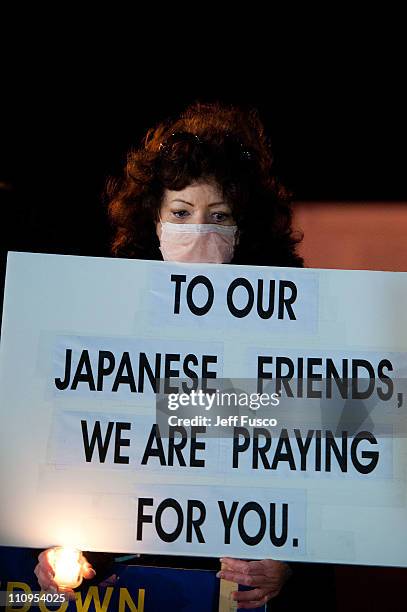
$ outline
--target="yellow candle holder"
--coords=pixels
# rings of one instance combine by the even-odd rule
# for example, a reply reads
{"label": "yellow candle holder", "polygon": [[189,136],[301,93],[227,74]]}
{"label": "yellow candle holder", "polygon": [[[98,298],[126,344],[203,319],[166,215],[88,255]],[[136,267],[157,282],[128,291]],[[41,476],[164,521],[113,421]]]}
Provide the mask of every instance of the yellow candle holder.
{"label": "yellow candle holder", "polygon": [[54,570],[55,574],[53,579],[59,587],[69,588],[73,589],[77,587],[81,584],[83,579],[81,559],[82,553],[79,549],[60,546],[56,546],[51,551],[49,558],[51,564]]}

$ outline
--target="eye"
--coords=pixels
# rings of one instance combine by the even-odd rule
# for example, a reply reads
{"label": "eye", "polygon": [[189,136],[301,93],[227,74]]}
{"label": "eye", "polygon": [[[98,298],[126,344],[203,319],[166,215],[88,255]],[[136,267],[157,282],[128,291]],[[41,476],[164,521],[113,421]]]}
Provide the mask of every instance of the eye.
{"label": "eye", "polygon": [[213,213],[215,217],[216,221],[223,221],[231,216],[230,214],[222,212],[217,212]]}
{"label": "eye", "polygon": [[184,213],[188,213],[188,211],[184,210],[178,210],[176,211],[172,211],[172,213],[176,218],[181,219],[179,218],[183,218],[187,215],[182,214]]}

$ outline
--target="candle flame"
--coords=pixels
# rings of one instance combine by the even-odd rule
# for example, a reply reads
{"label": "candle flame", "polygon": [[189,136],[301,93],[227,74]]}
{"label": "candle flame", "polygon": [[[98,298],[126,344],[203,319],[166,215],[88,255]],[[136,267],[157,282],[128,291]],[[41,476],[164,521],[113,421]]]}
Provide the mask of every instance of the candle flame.
{"label": "candle flame", "polygon": [[53,550],[53,565],[55,572],[54,581],[60,586],[74,588],[82,582],[82,568],[80,563],[81,551],[71,547],[55,547]]}

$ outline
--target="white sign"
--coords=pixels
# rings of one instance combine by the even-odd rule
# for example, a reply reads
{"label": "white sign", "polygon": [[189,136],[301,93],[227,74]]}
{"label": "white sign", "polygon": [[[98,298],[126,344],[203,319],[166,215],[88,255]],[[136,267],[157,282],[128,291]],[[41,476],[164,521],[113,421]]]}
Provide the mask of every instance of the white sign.
{"label": "white sign", "polygon": [[[407,273],[174,263],[9,252],[0,347],[0,472],[1,504],[0,545],[38,547],[72,544],[84,550],[204,556],[225,556],[407,567],[407,431],[391,419],[383,423],[383,407],[376,398],[354,432],[344,423],[332,433],[310,421],[295,414],[284,438],[277,424],[283,414],[272,404],[268,424],[243,421],[233,416],[224,419],[235,434],[231,437],[208,435],[208,430],[223,426],[209,405],[194,423],[183,423],[176,402],[170,409],[174,436],[163,436],[157,421],[156,400],[162,381],[217,379],[326,379],[336,370],[354,378],[381,379],[388,388],[390,380],[407,378]],[[400,418],[407,412],[401,395],[386,402],[398,407]],[[255,418],[257,409],[252,405],[249,412]]]}

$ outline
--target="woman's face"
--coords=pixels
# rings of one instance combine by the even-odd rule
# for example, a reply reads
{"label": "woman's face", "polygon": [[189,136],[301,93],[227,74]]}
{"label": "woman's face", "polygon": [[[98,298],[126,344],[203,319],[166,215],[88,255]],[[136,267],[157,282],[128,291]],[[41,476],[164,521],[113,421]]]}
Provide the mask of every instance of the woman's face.
{"label": "woman's face", "polygon": [[[235,220],[232,215],[232,209],[230,205],[223,200],[221,191],[215,183],[207,182],[197,182],[191,184],[182,190],[176,191],[166,189],[163,198],[160,209],[160,217],[163,222],[181,223],[231,225],[235,225]],[[158,238],[161,239],[161,226],[159,220],[156,224],[156,230]]]}

